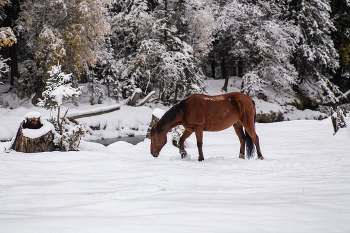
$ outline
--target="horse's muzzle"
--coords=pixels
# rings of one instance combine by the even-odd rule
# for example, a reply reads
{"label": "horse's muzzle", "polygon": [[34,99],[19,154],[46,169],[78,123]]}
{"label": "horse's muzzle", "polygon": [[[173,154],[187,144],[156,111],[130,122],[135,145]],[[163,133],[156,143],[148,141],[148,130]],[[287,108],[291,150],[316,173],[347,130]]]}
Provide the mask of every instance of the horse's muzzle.
{"label": "horse's muzzle", "polygon": [[153,152],[151,153],[153,157],[158,157],[159,156],[159,152]]}

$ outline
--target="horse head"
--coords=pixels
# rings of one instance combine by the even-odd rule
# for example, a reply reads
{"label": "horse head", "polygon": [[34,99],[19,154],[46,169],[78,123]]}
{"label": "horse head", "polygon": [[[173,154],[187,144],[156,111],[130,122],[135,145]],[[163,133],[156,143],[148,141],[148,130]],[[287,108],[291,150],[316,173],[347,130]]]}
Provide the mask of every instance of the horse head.
{"label": "horse head", "polygon": [[150,135],[151,139],[151,144],[150,151],[154,158],[159,156],[159,153],[163,147],[167,142],[167,138],[166,133],[157,131],[157,122],[155,122],[153,127],[152,127]]}

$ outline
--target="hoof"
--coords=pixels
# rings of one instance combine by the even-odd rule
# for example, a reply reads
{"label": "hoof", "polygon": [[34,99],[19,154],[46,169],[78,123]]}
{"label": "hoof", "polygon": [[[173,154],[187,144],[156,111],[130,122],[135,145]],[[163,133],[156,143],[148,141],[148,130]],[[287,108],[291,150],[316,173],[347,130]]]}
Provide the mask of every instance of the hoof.
{"label": "hoof", "polygon": [[180,149],[181,158],[183,159],[187,157],[187,152],[184,150],[182,150]]}
{"label": "hoof", "polygon": [[199,156],[198,161],[201,162],[205,159],[204,158],[200,158]]}
{"label": "hoof", "polygon": [[241,153],[239,153],[239,158],[244,159],[245,159],[245,155]]}
{"label": "hoof", "polygon": [[265,159],[263,158],[265,157],[261,156],[259,157],[258,158],[258,159],[263,160]]}

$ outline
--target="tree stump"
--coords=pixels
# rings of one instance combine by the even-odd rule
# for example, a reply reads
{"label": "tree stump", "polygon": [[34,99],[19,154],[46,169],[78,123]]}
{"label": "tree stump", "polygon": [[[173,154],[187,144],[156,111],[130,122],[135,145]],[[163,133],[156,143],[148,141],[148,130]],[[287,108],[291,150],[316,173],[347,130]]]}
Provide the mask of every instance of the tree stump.
{"label": "tree stump", "polygon": [[152,114],[152,119],[150,123],[147,131],[146,138],[150,139],[150,134],[151,130],[154,125],[154,124],[157,120],[158,123],[159,119],[159,118]]}
{"label": "tree stump", "polygon": [[14,151],[29,153],[35,153],[39,152],[52,151],[54,150],[54,132],[53,134],[54,127],[52,124],[46,121],[42,121],[40,118],[40,113],[32,112],[25,116],[23,121],[22,121],[18,130],[15,138],[11,147]]}
{"label": "tree stump", "polygon": [[135,106],[136,103],[140,96],[142,92],[142,90],[138,88],[134,91],[134,92],[132,96],[126,101],[126,104],[130,106]]}
{"label": "tree stump", "polygon": [[347,126],[344,118],[344,114],[342,110],[339,106],[338,106],[335,111],[331,107],[331,119],[334,131],[333,135],[335,135],[340,128],[345,128]]}
{"label": "tree stump", "polygon": [[152,119],[149,125],[148,132],[147,130],[146,138],[149,138],[150,140],[150,132],[156,121],[158,122],[162,116],[163,116],[165,112],[162,110],[158,108],[157,108],[153,111],[152,115]]}
{"label": "tree stump", "polygon": [[[180,137],[182,136],[185,129],[183,129],[185,128],[181,125],[174,127],[171,131],[173,139],[172,142],[173,145],[179,148],[180,146]],[[157,122],[161,119],[165,112],[162,110],[157,108],[157,109],[154,110],[152,114],[152,119],[149,125],[148,130],[146,136],[146,138],[150,139],[150,135],[152,127],[154,126],[155,122]]]}

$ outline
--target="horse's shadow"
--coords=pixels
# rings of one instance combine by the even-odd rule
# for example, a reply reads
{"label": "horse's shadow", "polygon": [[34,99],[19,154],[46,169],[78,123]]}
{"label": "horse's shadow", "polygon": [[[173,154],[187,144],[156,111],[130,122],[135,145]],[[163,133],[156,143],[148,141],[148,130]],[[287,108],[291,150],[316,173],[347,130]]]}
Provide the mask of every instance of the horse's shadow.
{"label": "horse's shadow", "polygon": [[[198,158],[197,155],[191,156],[191,154],[187,153],[187,157],[183,158],[182,159],[180,154],[176,156],[175,155],[170,157],[169,160],[170,161],[176,161],[193,162],[198,162]],[[224,160],[226,158],[223,156],[217,156],[215,157],[209,157],[206,159],[202,161],[204,162],[212,162]]]}

